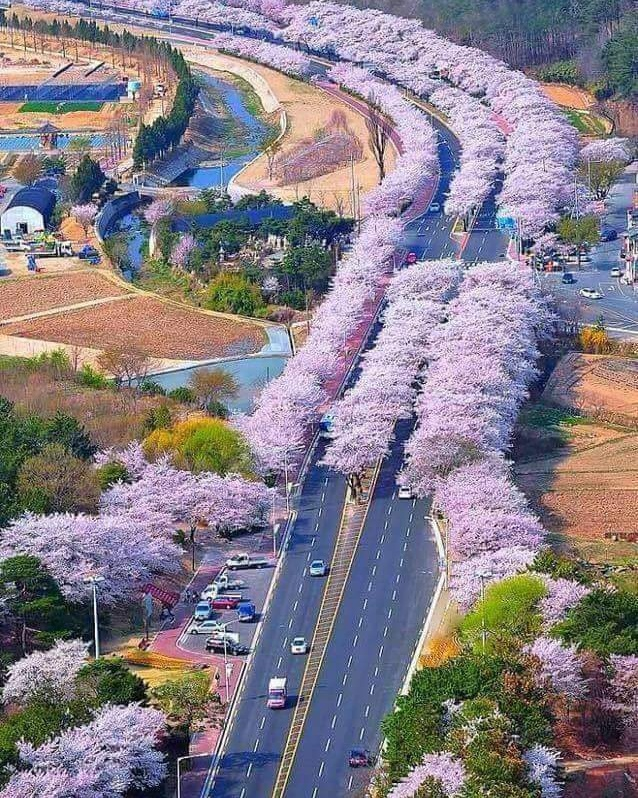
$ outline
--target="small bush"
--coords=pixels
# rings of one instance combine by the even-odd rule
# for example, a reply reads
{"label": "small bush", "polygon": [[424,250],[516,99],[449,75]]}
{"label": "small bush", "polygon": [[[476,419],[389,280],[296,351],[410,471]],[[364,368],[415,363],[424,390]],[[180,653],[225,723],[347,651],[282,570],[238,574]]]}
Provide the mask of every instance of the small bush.
{"label": "small bush", "polygon": [[124,465],[118,461],[112,461],[96,469],[97,474],[100,486],[103,491],[109,488],[118,481],[125,482],[130,482],[130,474]]}
{"label": "small bush", "polygon": [[167,393],[168,398],[182,403],[191,404],[195,402],[196,398],[192,390],[185,386],[180,386],[174,389],[173,389]]}
{"label": "small bush", "polygon": [[85,363],[79,370],[76,375],[76,381],[83,386],[96,389],[107,389],[110,385],[109,380],[101,373],[96,370],[89,364]]}
{"label": "small bush", "polygon": [[153,379],[147,379],[140,381],[139,388],[140,392],[146,395],[153,396],[166,396],[166,391],[163,386]]}
{"label": "small bush", "polygon": [[624,591],[609,592],[603,589],[594,591],[579,602],[569,613],[566,619],[553,628],[552,634],[568,643],[574,643],[582,648],[591,650],[603,656],[611,654],[630,655],[638,655],[638,595]]}

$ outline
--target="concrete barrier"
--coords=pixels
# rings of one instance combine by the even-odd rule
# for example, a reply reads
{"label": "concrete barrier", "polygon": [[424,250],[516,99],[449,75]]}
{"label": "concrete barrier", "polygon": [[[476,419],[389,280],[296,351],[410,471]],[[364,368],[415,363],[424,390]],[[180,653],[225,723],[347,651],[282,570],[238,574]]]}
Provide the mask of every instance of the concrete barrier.
{"label": "concrete barrier", "polygon": [[120,219],[135,209],[142,201],[142,197],[139,191],[133,191],[117,197],[107,202],[103,207],[96,218],[94,227],[99,241],[103,242],[105,237],[110,233],[115,223]]}

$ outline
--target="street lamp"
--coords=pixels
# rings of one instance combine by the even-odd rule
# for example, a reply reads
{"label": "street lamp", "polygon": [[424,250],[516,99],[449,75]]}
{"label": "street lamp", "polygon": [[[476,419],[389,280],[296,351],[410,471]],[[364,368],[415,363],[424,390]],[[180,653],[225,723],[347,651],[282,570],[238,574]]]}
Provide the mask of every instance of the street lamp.
{"label": "street lamp", "polygon": [[181,756],[177,758],[176,762],[177,778],[177,798],[181,798],[180,771],[181,762],[192,759],[196,758],[209,757],[213,755],[208,752],[196,754]]}
{"label": "street lamp", "polygon": [[94,627],[94,642],[95,660],[99,659],[99,630],[97,604],[97,586],[105,581],[105,577],[98,575],[86,575],[83,580],[85,584],[90,584],[92,587],[93,609]]}

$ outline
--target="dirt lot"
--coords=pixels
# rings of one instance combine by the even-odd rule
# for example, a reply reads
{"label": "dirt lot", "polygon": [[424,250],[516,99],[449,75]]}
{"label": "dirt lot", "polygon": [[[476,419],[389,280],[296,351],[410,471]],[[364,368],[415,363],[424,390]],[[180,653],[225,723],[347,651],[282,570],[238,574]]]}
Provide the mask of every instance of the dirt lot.
{"label": "dirt lot", "polygon": [[588,109],[595,104],[595,98],[588,92],[580,88],[562,84],[541,84],[544,93],[557,104],[561,106],[566,107],[584,110]]}
{"label": "dirt lot", "polygon": [[616,421],[638,427],[638,360],[611,357],[603,355],[588,355],[576,353],[571,353],[562,359],[552,374],[545,389],[543,397],[547,403],[580,410],[583,414],[595,416],[607,421]]}
{"label": "dirt lot", "polygon": [[107,130],[115,118],[125,112],[126,107],[116,103],[105,103],[99,111],[74,111],[58,114],[39,111],[22,113],[18,111],[23,103],[0,103],[0,117],[4,131],[10,131],[33,130],[48,121],[55,125],[59,130],[85,130],[89,131]]}
{"label": "dirt lot", "polygon": [[122,296],[129,292],[96,272],[70,272],[65,274],[29,276],[25,278],[0,280],[0,321],[91,300]]}
{"label": "dirt lot", "polygon": [[117,301],[4,326],[1,332],[24,338],[37,339],[97,349],[135,347],[157,358],[196,360],[253,353],[259,350],[267,338],[260,327],[220,316],[214,316],[162,302],[150,297],[136,296],[128,300]]}
{"label": "dirt lot", "polygon": [[[537,442],[537,454],[518,459],[516,469],[517,481],[541,516],[543,523],[554,536],[559,548],[575,550],[581,556],[593,562],[637,563],[638,545],[622,539],[627,533],[638,533],[638,373],[633,374],[634,361],[586,355],[568,355],[559,365],[547,386],[543,398],[543,416],[534,420],[523,417],[522,433]],[[571,417],[564,411],[552,411],[547,405],[578,408],[583,417]],[[619,540],[605,539],[605,533],[616,535]]]}

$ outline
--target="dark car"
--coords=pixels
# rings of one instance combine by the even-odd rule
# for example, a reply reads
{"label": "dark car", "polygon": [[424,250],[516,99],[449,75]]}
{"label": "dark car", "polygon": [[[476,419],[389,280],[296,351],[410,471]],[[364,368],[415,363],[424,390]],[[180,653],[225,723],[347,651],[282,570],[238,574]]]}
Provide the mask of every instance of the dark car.
{"label": "dark car", "polygon": [[618,237],[617,231],[614,228],[602,226],[600,233],[600,242],[610,242],[616,240]]}
{"label": "dark car", "polygon": [[576,280],[573,274],[569,272],[565,272],[562,277],[561,283],[568,285],[576,284]]}
{"label": "dark car", "polygon": [[211,600],[210,604],[212,609],[222,610],[229,609],[236,609],[240,602],[241,602],[241,598],[234,597],[228,596],[219,596]]}
{"label": "dark car", "polygon": [[230,656],[242,656],[248,654],[250,649],[247,646],[229,641],[224,644],[224,641],[216,638],[209,638],[206,642],[205,648],[207,652],[218,653],[224,653],[224,649]]}
{"label": "dark car", "polygon": [[94,258],[99,257],[99,253],[93,246],[86,244],[78,251],[77,255],[79,259],[86,259],[86,260]]}
{"label": "dark car", "polygon": [[416,253],[412,252],[410,252],[406,257],[406,262],[408,265],[412,265],[416,264],[418,259]]}
{"label": "dark car", "polygon": [[351,768],[372,766],[375,762],[375,758],[368,749],[359,748],[355,748],[350,751],[348,763]]}

